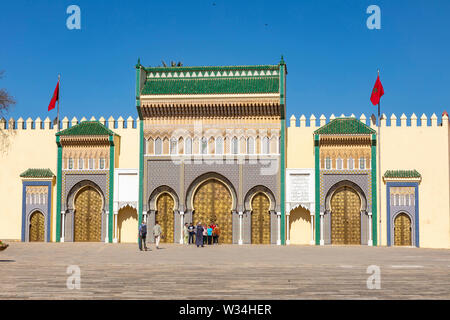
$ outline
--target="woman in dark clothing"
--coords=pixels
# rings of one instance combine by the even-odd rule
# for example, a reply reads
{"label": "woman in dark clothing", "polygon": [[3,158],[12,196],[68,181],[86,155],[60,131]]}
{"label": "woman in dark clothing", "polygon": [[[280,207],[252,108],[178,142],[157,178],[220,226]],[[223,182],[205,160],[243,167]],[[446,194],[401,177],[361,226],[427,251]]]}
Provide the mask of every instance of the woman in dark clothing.
{"label": "woman in dark clothing", "polygon": [[200,222],[199,222],[196,229],[196,243],[197,247],[201,246],[204,247],[203,242],[203,232],[204,230]]}

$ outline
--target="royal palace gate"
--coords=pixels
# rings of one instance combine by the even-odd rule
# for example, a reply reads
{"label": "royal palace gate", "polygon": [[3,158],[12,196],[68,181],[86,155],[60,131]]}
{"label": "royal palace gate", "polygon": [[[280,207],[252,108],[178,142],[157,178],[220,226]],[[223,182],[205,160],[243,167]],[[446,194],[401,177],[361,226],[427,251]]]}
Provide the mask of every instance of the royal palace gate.
{"label": "royal palace gate", "polygon": [[241,244],[247,243],[270,244],[281,243],[281,178],[284,168],[281,161],[285,106],[283,101],[286,65],[281,61],[279,65],[255,66],[195,67],[143,67],[139,62],[136,66],[138,83],[136,104],[141,120],[142,165],[143,169],[142,185],[143,193],[142,218],[151,230],[156,220],[160,223],[167,242],[183,243],[183,227],[185,223],[217,224],[220,228],[220,243]]}

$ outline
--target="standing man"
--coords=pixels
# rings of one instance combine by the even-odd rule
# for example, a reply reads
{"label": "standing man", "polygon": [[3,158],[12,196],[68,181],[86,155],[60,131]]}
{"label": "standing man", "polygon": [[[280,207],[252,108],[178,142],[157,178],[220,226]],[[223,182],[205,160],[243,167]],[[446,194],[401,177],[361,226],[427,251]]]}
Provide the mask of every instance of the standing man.
{"label": "standing man", "polygon": [[188,226],[189,234],[189,239],[188,243],[190,244],[194,244],[194,240],[195,226],[194,228],[193,223],[190,223],[189,228]]}
{"label": "standing man", "polygon": [[184,244],[188,244],[188,238],[189,234],[188,227],[188,223],[185,223],[183,232],[184,234]]}
{"label": "standing man", "polygon": [[146,240],[147,230],[147,226],[143,221],[139,227],[139,247],[140,251],[144,250],[141,248],[144,247],[145,251],[147,251]]}
{"label": "standing man", "polygon": [[158,220],[157,222],[156,220],[155,225],[153,228],[153,233],[155,240],[156,245],[156,249],[160,249],[159,248],[160,239],[162,235],[162,231],[161,226],[160,227]]}

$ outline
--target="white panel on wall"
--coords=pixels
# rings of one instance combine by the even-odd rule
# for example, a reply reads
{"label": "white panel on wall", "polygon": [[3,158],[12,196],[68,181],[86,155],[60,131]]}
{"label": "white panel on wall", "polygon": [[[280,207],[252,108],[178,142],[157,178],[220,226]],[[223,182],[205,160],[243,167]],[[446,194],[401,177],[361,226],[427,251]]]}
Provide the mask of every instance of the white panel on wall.
{"label": "white panel on wall", "polygon": [[118,178],[118,202],[127,201],[129,202],[134,201],[138,202],[138,192],[139,188],[138,179],[138,174],[123,174],[119,173]]}

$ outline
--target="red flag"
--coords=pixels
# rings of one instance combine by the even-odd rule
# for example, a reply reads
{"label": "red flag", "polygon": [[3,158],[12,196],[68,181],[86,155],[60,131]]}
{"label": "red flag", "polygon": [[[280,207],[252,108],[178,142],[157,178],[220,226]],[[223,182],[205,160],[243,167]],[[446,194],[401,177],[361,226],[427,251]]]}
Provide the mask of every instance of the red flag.
{"label": "red flag", "polygon": [[384,90],[378,75],[377,78],[376,82],[372,91],[372,93],[370,99],[373,105],[375,105],[379,104],[381,96],[385,95],[384,94]]}
{"label": "red flag", "polygon": [[55,89],[53,96],[48,107],[48,111],[49,111],[55,108],[56,101],[60,100],[59,99],[59,80]]}

